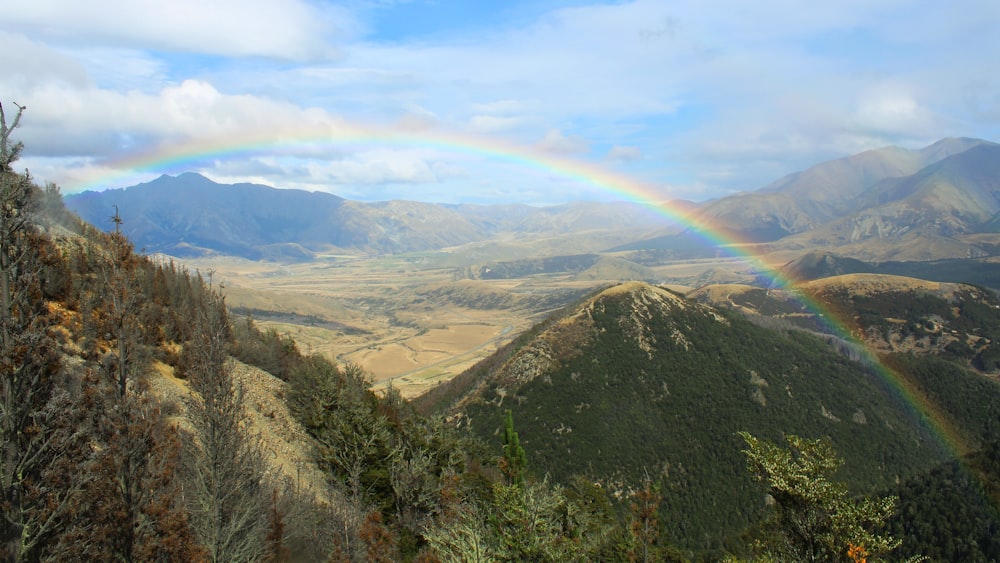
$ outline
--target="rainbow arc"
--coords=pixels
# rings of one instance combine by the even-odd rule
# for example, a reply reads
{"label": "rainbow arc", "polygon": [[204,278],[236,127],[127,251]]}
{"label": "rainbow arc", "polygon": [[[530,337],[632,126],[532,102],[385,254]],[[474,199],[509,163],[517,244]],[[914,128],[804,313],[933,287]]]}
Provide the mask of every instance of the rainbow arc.
{"label": "rainbow arc", "polygon": [[[341,123],[330,127],[315,127],[297,131],[245,133],[163,146],[102,163],[100,175],[71,188],[80,189],[104,187],[135,172],[168,172],[189,171],[203,163],[252,156],[315,154],[329,148],[378,147],[427,148],[497,160],[536,170],[606,192],[616,198],[645,206],[712,245],[725,248],[730,255],[746,262],[750,268],[769,279],[769,286],[776,288],[795,287],[796,281],[787,277],[753,251],[757,246],[729,235],[721,227],[710,224],[684,207],[665,200],[661,189],[592,164],[495,139],[435,131],[413,131]],[[837,336],[860,347],[868,363],[873,366],[884,384],[909,405],[913,414],[926,423],[943,445],[956,457],[968,452],[960,434],[942,411],[903,376],[887,366],[853,334],[851,322],[806,293],[795,291],[796,297],[805,308],[824,319],[829,329]]]}

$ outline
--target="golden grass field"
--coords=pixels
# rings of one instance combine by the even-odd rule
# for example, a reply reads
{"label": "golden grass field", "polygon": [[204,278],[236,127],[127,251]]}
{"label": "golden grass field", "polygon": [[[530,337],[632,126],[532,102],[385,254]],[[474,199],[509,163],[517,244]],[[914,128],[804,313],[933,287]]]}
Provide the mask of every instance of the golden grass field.
{"label": "golden grass field", "polygon": [[[604,272],[605,280],[561,273],[500,280],[461,280],[463,268],[454,264],[455,257],[444,252],[376,257],[331,256],[309,263],[284,265],[225,257],[185,260],[185,267],[210,277],[214,286],[221,287],[230,307],[253,309],[256,324],[293,337],[304,353],[320,353],[340,363],[355,362],[369,372],[375,388],[392,385],[406,397],[413,397],[469,368],[577,294],[619,281]],[[730,258],[678,262],[654,268],[662,283],[672,283],[681,289],[712,283],[749,281],[747,264]]]}

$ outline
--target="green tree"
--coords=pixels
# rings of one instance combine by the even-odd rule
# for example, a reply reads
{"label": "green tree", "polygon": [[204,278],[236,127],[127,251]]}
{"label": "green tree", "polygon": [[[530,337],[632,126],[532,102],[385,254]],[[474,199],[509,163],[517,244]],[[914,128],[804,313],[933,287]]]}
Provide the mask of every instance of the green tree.
{"label": "green tree", "polygon": [[503,447],[504,457],[501,463],[501,468],[507,479],[507,483],[518,486],[523,486],[524,482],[524,474],[527,464],[525,450],[521,447],[518,435],[514,428],[512,412],[509,408],[505,415],[503,441]]}
{"label": "green tree", "polygon": [[561,487],[550,487],[546,482],[524,485],[512,485],[494,484],[493,503],[489,508],[488,520],[491,525],[496,552],[501,560],[510,561],[556,562],[572,560],[580,554],[580,544],[572,539],[566,528],[567,503]]}
{"label": "green tree", "polygon": [[848,562],[863,559],[879,562],[902,543],[881,531],[894,509],[897,497],[873,498],[851,498],[844,484],[831,480],[843,464],[828,439],[808,440],[792,435],[786,436],[787,448],[757,438],[746,432],[739,432],[747,445],[746,454],[750,471],[758,480],[767,482],[769,494],[774,502],[774,514],[765,524],[765,535],[757,546],[765,557],[783,561],[813,561]]}

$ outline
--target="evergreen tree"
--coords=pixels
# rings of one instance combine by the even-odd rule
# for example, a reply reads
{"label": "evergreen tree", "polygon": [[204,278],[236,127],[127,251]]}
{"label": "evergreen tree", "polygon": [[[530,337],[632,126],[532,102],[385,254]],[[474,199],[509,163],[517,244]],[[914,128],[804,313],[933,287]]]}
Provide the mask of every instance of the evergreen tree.
{"label": "evergreen tree", "polygon": [[503,447],[504,457],[501,463],[501,468],[507,479],[507,483],[511,485],[523,486],[524,482],[524,473],[527,463],[525,451],[520,444],[518,435],[514,428],[512,412],[509,408],[505,414],[503,438]]}
{"label": "evergreen tree", "polygon": [[88,407],[93,430],[91,438],[97,447],[94,461],[87,466],[84,496],[71,528],[63,538],[64,552],[84,559],[132,561],[159,560],[181,561],[200,560],[203,554],[191,533],[179,486],[180,444],[176,428],[169,424],[148,391],[149,354],[143,343],[144,328],[140,320],[145,302],[140,283],[140,275],[146,261],[135,254],[130,242],[119,232],[106,237],[106,244],[94,258],[98,275],[93,276],[88,316],[96,331],[95,353],[100,353],[100,369],[83,384],[91,403]]}

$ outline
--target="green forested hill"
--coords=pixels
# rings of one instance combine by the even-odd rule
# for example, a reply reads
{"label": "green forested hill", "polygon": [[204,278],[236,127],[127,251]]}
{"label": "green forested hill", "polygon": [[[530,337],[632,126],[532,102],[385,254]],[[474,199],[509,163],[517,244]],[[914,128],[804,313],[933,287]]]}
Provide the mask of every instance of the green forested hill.
{"label": "green forested hill", "polygon": [[887,523],[890,533],[904,541],[899,556],[925,555],[935,561],[1000,561],[1000,463],[1000,442],[993,442],[978,452],[944,464],[923,475],[910,478],[891,490],[899,499],[896,515]]}
{"label": "green forested hill", "polygon": [[[689,302],[658,287],[630,284],[599,294],[525,344],[487,378],[476,396],[460,409],[477,435],[496,441],[504,409],[512,409],[531,472],[564,481],[579,473],[616,490],[627,490],[647,475],[662,480],[666,526],[676,542],[688,548],[712,548],[752,523],[765,507],[763,493],[747,476],[739,430],[779,442],[785,432],[811,438],[829,436],[846,463],[842,475],[857,492],[883,488],[944,461],[948,453],[911,406],[878,373],[835,353],[823,341],[801,332],[777,332],[755,326],[740,317]],[[979,388],[982,405],[1000,396],[1000,387]],[[978,405],[964,406],[973,413]]]}

